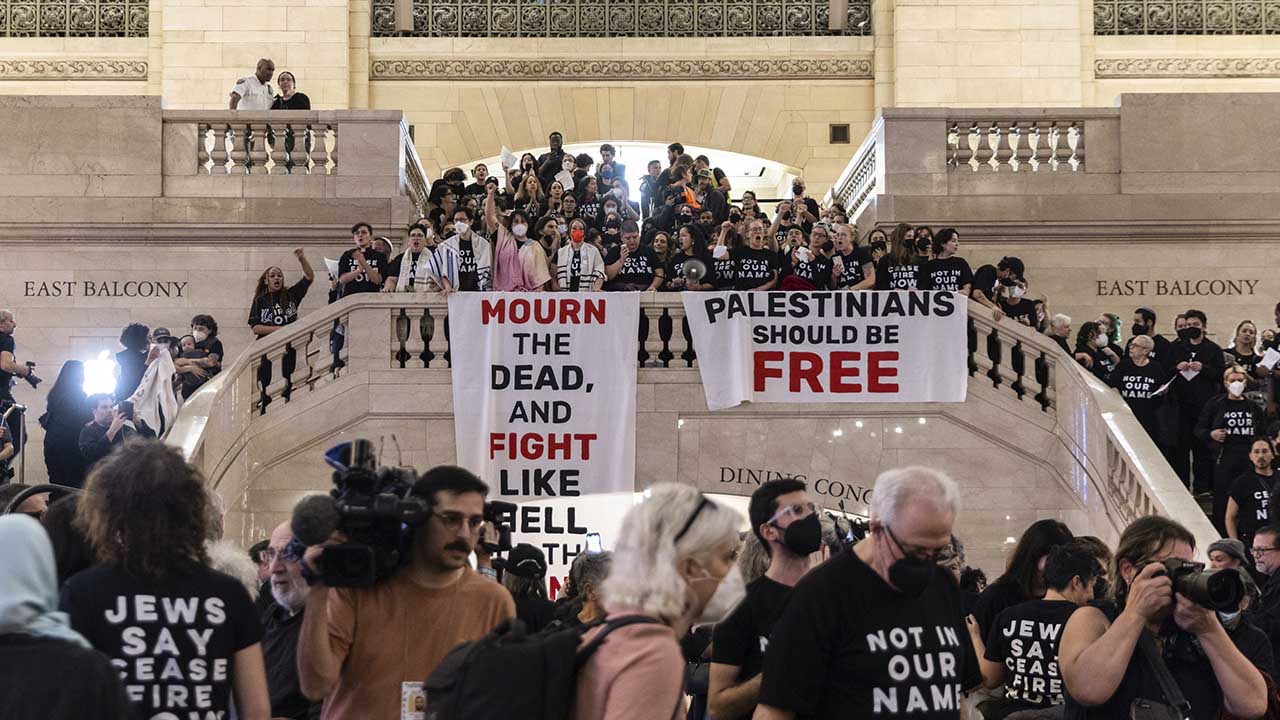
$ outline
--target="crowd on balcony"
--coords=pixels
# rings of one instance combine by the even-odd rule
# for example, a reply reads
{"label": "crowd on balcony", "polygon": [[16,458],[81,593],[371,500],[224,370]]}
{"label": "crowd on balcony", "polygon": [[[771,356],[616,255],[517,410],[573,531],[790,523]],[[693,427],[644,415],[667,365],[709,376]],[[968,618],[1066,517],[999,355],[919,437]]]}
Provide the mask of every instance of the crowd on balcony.
{"label": "crowd on balcony", "polygon": [[[464,469],[441,465],[422,474],[406,498],[429,509],[410,522],[392,521],[388,545],[404,551],[369,584],[334,583],[324,556],[354,539],[294,521],[277,526],[249,555],[226,559],[217,550],[223,511],[198,472],[159,440],[134,439],[116,447],[92,469],[83,491],[48,503],[26,503],[0,519],[0,707],[11,720],[178,718],[393,720],[397,718],[562,717],[580,720],[770,720],[801,717],[972,718],[1262,718],[1280,701],[1274,682],[1280,621],[1280,525],[1258,528],[1251,550],[1232,538],[1208,546],[1209,568],[1192,563],[1197,538],[1173,519],[1150,516],[1132,521],[1113,546],[1052,519],[1036,520],[1013,543],[1004,572],[990,583],[966,563],[964,544],[956,535],[960,489],[947,475],[925,467],[892,468],[876,478],[867,522],[857,525],[821,509],[801,479],[770,479],[752,492],[746,518],[688,485],[654,485],[627,511],[611,550],[581,548],[560,598],[547,597],[547,558],[532,544],[494,549],[495,527],[486,517],[487,483]],[[12,485],[3,487],[0,502],[17,499]]]}

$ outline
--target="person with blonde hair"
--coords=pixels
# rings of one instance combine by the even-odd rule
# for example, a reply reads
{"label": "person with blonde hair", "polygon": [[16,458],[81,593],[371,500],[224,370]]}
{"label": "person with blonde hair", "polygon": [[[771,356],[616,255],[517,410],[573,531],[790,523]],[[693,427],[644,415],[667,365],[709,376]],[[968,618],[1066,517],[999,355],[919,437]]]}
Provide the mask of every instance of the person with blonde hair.
{"label": "person with blonde hair", "polygon": [[1244,397],[1249,375],[1243,367],[1233,366],[1226,369],[1221,380],[1226,392],[1210,399],[1201,410],[1194,432],[1197,439],[1215,449],[1212,520],[1220,535],[1227,536],[1225,517],[1230,493],[1235,480],[1251,470],[1253,464],[1249,458],[1250,448],[1254,439],[1263,435],[1266,427],[1265,415],[1257,405]]}
{"label": "person with blonde hair", "polygon": [[869,534],[853,547],[808,572],[794,588],[770,638],[755,720],[789,720],[796,717],[918,717],[960,719],[961,693],[981,684],[980,668],[966,634],[962,594],[954,576],[936,563],[951,550],[954,524],[959,510],[959,488],[953,479],[935,469],[916,466],[885,471],[877,478],[870,502]]}
{"label": "person with blonde hair", "polygon": [[582,649],[595,649],[579,672],[574,717],[578,720],[617,720],[622,718],[683,719],[683,660],[679,642],[694,624],[714,623],[726,617],[746,592],[736,563],[742,519],[736,512],[710,500],[694,487],[663,483],[646,490],[642,501],[626,513],[613,554],[611,571],[603,586],[604,603],[608,613],[605,624],[584,634]]}

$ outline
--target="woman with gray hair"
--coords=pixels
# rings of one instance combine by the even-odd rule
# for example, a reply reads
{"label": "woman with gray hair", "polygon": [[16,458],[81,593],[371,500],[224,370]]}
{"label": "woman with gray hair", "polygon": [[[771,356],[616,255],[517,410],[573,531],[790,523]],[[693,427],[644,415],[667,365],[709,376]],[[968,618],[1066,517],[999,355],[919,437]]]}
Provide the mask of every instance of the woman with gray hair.
{"label": "woman with gray hair", "polygon": [[[662,483],[645,491],[643,501],[626,513],[614,552],[612,570],[603,587],[608,622],[583,636],[583,647],[596,649],[578,675],[577,698],[574,715],[577,720],[616,720],[622,718],[683,719],[683,659],[679,642],[693,624],[713,623],[724,617],[743,597],[745,590],[736,562],[742,518],[735,512],[706,498],[694,487]],[[602,644],[596,641],[606,633],[609,639]]]}
{"label": "woman with gray hair", "polygon": [[1119,392],[1149,436],[1163,449],[1171,447],[1174,438],[1161,431],[1160,408],[1167,396],[1167,392],[1156,395],[1173,376],[1174,371],[1165,367],[1151,357],[1155,344],[1151,336],[1139,335],[1131,338],[1127,357],[1123,359],[1107,379],[1108,383]]}

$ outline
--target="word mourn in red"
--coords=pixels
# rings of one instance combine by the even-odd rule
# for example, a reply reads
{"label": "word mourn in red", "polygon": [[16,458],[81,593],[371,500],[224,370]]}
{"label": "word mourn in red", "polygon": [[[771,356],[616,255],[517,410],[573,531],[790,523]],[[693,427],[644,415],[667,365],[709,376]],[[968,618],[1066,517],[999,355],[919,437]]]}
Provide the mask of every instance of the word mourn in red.
{"label": "word mourn in red", "polygon": [[[789,392],[800,392],[802,383],[807,384],[809,390],[816,393],[827,392],[843,394],[848,393],[897,393],[900,385],[885,380],[898,377],[898,368],[884,363],[897,363],[900,353],[896,351],[875,351],[865,353],[865,375],[857,364],[862,360],[863,353],[858,351],[835,351],[828,353],[825,362],[822,354],[809,351],[756,351],[753,355],[754,377],[754,392],[764,392],[768,380],[786,378]],[[866,389],[853,379],[865,376]],[[822,378],[825,371],[828,381],[825,391]]]}
{"label": "word mourn in red", "polygon": [[[594,433],[505,433],[497,432],[489,434],[489,459],[493,460],[501,454],[509,460],[571,460],[576,459],[591,460],[591,445],[599,436]],[[577,442],[577,458],[574,457],[574,442]]]}
{"label": "word mourn in red", "polygon": [[520,298],[508,298],[486,299],[482,300],[481,324],[488,324],[492,321],[499,323],[525,324],[531,322],[545,325],[558,324],[563,325],[604,324],[606,316],[606,299],[587,299],[545,297],[536,299]]}

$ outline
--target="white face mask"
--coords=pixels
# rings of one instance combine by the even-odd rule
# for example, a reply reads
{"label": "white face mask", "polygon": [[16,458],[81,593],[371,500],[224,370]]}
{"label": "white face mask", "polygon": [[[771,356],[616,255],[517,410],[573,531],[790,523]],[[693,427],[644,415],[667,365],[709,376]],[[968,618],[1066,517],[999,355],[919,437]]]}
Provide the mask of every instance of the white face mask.
{"label": "white face mask", "polygon": [[465,233],[470,227],[468,223],[464,221],[457,221],[454,223],[454,227],[456,234],[461,235]]}
{"label": "white face mask", "polygon": [[1095,337],[1094,344],[1099,348],[1106,347],[1108,344],[1108,339],[1106,335],[1100,334]]}
{"label": "white face mask", "polygon": [[1015,286],[1009,287],[1008,293],[1011,298],[1021,298],[1025,294],[1025,290],[1020,286]]}
{"label": "white face mask", "polygon": [[193,331],[192,335],[196,343],[200,343],[207,339],[207,334],[202,331]]}
{"label": "white face mask", "polygon": [[1228,386],[1229,393],[1233,396],[1242,396],[1245,390],[1246,384],[1244,381],[1232,381]]}
{"label": "white face mask", "polygon": [[515,235],[519,237],[523,237],[526,235],[528,227],[526,224],[514,224],[512,227],[512,231]]}
{"label": "white face mask", "polygon": [[[745,584],[739,568],[736,563],[732,568],[720,581],[713,594],[699,616],[695,619],[694,624],[707,624],[721,621],[731,613],[745,597]],[[689,581],[690,583],[714,580],[712,576],[708,576]]]}

